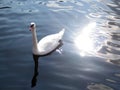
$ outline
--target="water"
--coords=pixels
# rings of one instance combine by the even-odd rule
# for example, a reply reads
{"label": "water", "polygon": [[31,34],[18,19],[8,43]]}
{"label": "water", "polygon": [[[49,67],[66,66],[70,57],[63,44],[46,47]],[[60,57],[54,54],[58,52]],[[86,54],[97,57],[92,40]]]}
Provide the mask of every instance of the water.
{"label": "water", "polygon": [[[0,0],[0,45],[0,90],[45,90],[120,90],[120,48],[119,50],[120,44],[120,0],[33,0]],[[31,33],[29,30],[29,25],[33,20],[37,25],[37,34],[39,39],[49,34],[55,33],[61,30],[62,28],[66,29],[65,33],[63,37],[63,46],[59,48],[61,49],[61,54],[56,51],[49,55],[44,57],[39,57],[38,63],[36,60],[34,61],[31,48],[32,48],[32,38]],[[31,88],[32,84],[34,87]]]}

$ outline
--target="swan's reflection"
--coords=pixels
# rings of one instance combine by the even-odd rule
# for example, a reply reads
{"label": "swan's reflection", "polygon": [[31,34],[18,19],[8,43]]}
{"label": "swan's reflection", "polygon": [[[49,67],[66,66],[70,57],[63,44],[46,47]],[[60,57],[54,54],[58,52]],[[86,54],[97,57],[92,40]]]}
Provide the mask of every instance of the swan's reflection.
{"label": "swan's reflection", "polygon": [[35,63],[34,69],[34,73],[31,83],[31,87],[37,86],[36,85],[38,73],[38,60],[39,56],[35,55],[33,55],[34,65]]}
{"label": "swan's reflection", "polygon": [[38,61],[40,57],[43,57],[51,54],[55,51],[59,49],[63,44],[62,40],[58,41],[61,43],[53,50],[47,54],[45,55],[40,55],[42,56],[34,55],[33,53],[34,66],[34,73],[33,77],[31,81],[31,87],[35,87],[37,82],[37,77],[39,73],[38,70]]}

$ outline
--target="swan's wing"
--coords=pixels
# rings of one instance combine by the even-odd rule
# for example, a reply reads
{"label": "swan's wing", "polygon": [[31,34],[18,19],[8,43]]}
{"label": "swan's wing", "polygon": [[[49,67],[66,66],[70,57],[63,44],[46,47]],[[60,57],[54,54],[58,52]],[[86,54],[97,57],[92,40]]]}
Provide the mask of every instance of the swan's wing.
{"label": "swan's wing", "polygon": [[40,52],[42,52],[46,53],[50,52],[56,48],[59,44],[59,35],[57,34],[51,34],[53,35],[49,35],[40,40],[38,44],[38,48]]}
{"label": "swan's wing", "polygon": [[38,49],[40,54],[46,54],[54,50],[59,46],[60,42],[58,42],[62,39],[65,29],[62,29],[59,33],[55,34],[49,35],[40,40],[38,44]]}

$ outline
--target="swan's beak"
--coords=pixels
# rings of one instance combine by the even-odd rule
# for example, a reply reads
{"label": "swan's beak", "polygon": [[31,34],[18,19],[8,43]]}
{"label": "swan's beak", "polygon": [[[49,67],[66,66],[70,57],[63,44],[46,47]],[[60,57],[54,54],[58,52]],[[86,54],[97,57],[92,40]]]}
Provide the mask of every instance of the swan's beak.
{"label": "swan's beak", "polygon": [[32,30],[32,26],[30,24],[29,29],[30,32]]}
{"label": "swan's beak", "polygon": [[35,23],[33,21],[30,25],[29,30],[32,31],[35,27]]}
{"label": "swan's beak", "polygon": [[32,28],[34,27],[30,26],[29,29],[29,31],[32,31]]}
{"label": "swan's beak", "polygon": [[29,27],[29,31],[31,31],[31,27]]}

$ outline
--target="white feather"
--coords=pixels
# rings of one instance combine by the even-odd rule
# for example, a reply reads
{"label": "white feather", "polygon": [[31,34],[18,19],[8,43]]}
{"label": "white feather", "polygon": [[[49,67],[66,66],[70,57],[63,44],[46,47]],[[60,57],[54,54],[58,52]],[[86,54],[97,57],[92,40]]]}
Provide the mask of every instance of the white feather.
{"label": "white feather", "polygon": [[56,49],[56,46],[57,48],[60,43],[59,41],[61,40],[65,31],[65,29],[62,29],[61,31],[55,34],[48,35],[44,37],[38,42],[37,43],[37,39],[36,30],[32,31],[33,41],[33,54],[38,55],[44,55],[49,53],[55,49]]}

